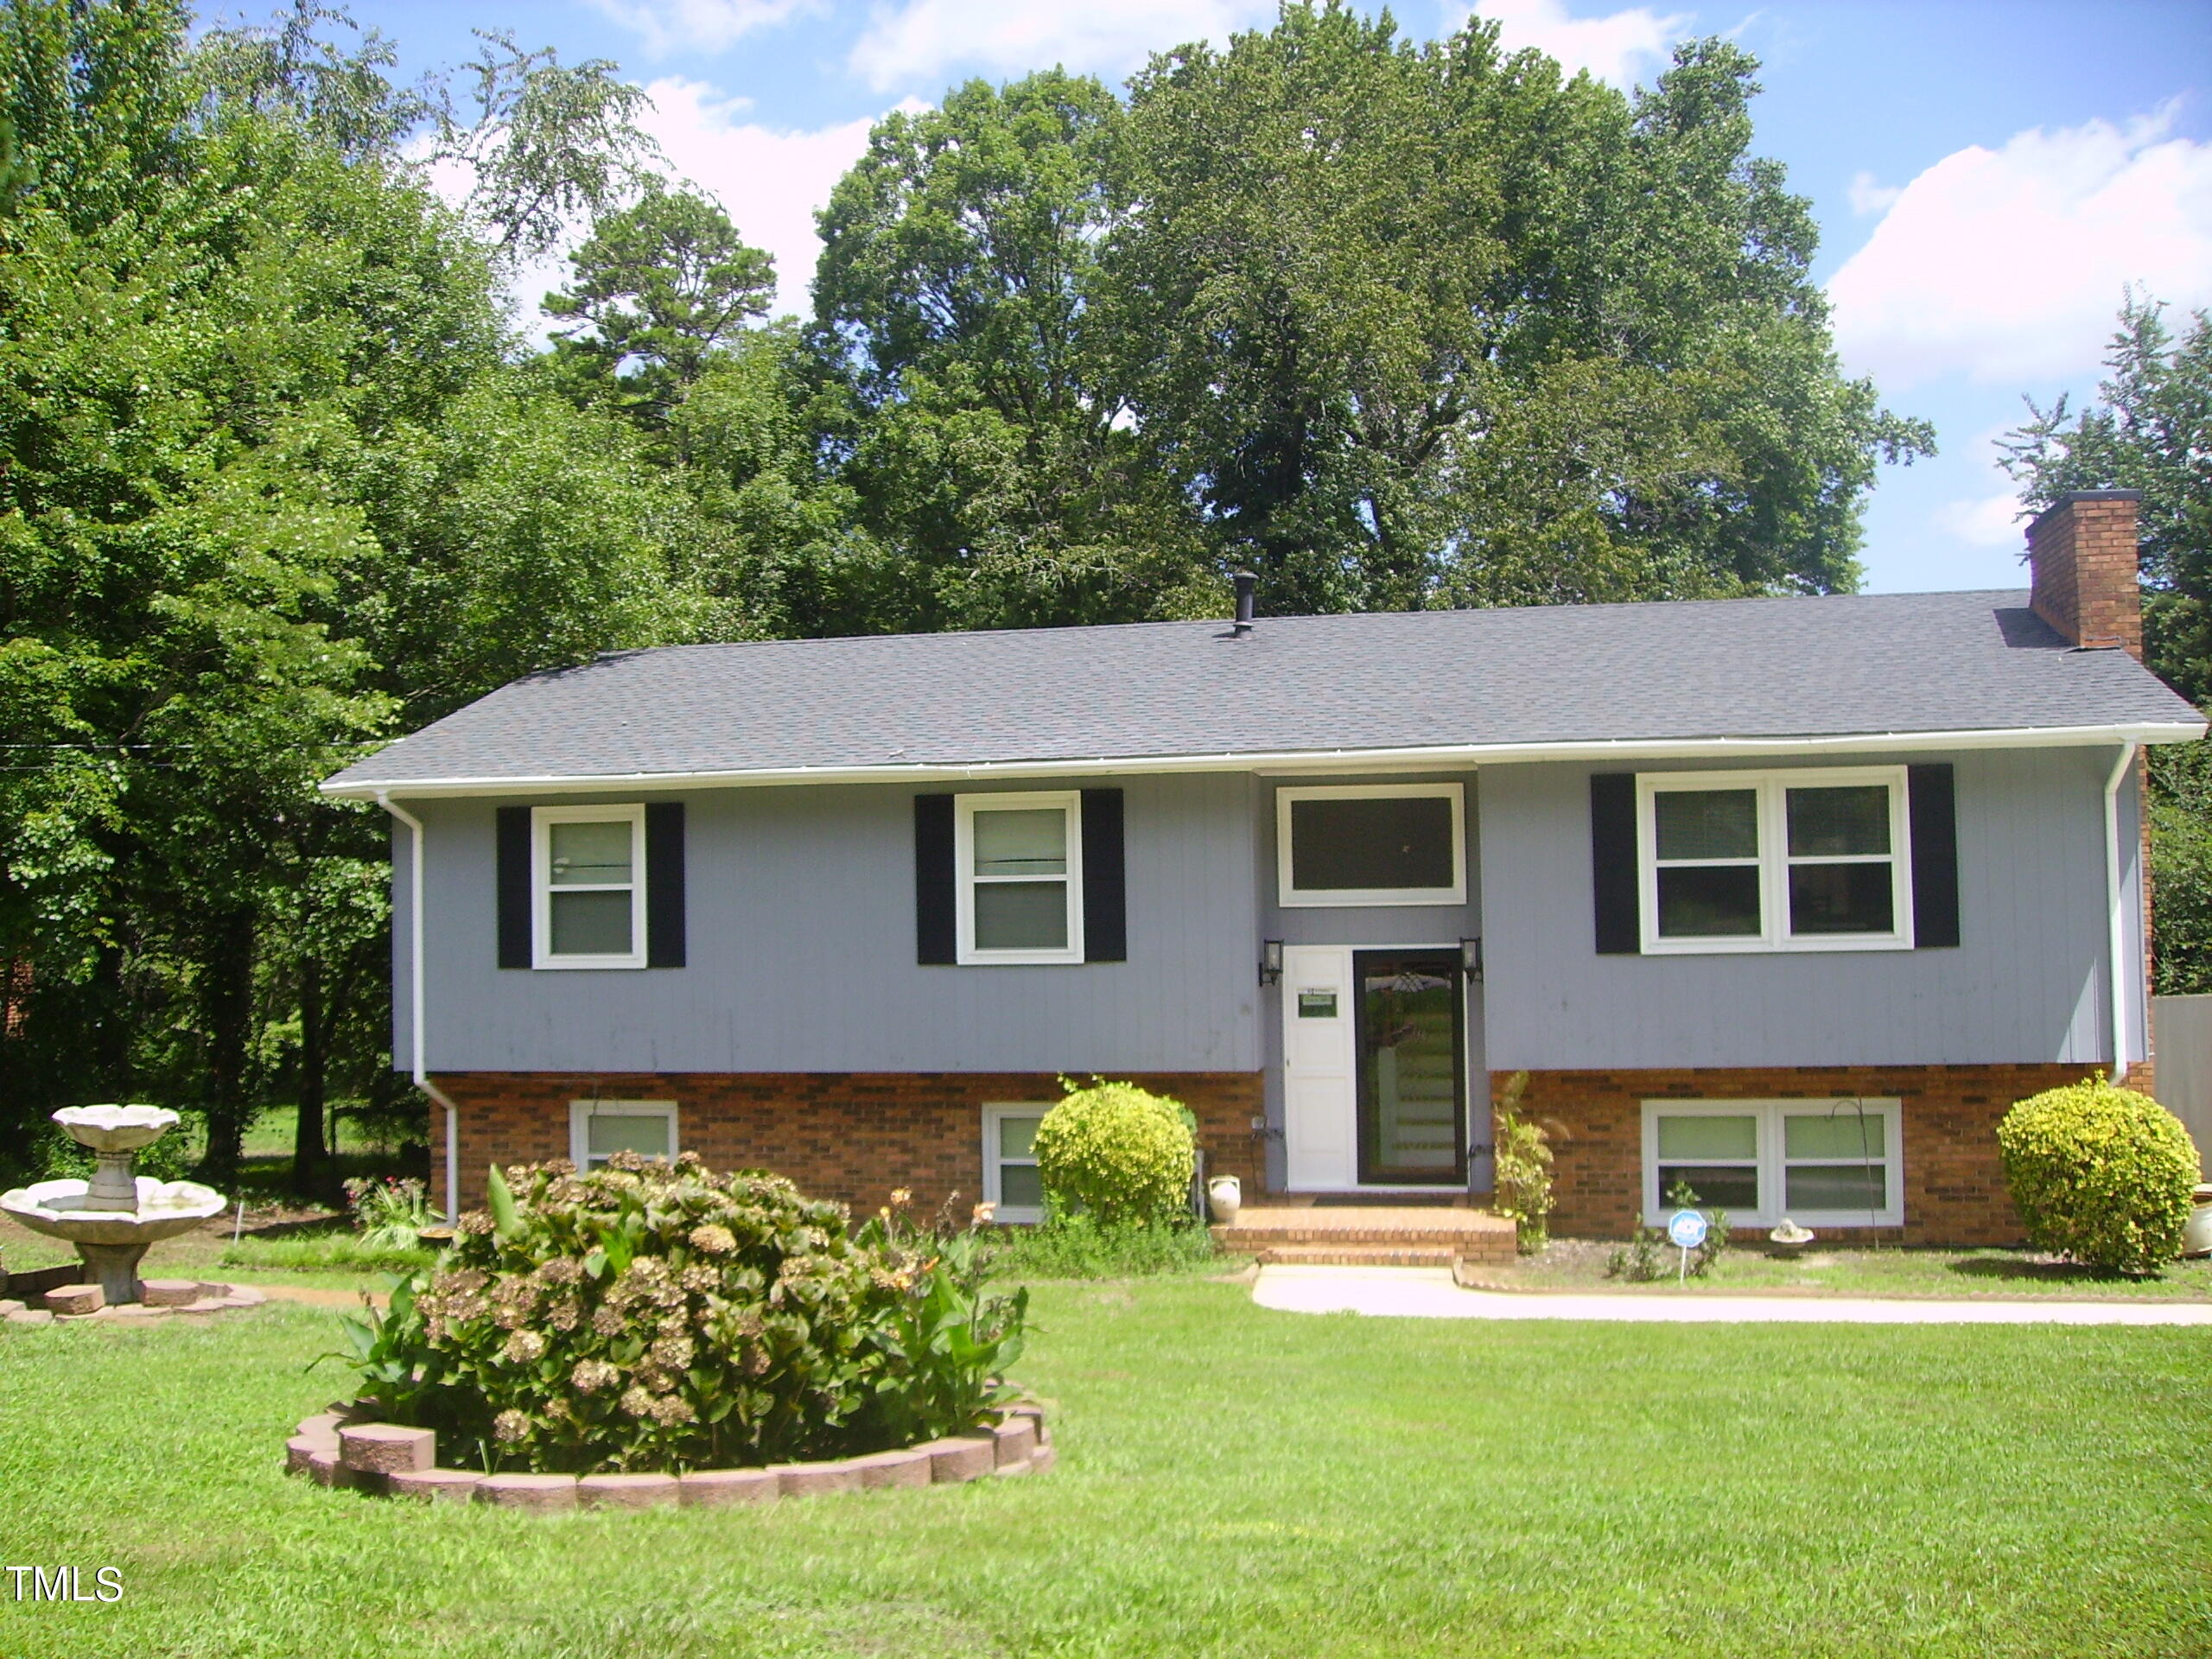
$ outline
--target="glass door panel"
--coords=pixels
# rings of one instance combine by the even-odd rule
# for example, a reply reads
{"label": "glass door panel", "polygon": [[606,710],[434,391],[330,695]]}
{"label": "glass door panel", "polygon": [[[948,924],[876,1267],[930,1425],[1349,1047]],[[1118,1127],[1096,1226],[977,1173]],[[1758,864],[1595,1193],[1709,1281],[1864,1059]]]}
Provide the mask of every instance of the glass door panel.
{"label": "glass door panel", "polygon": [[1357,986],[1359,1179],[1368,1185],[1457,1185],[1465,1181],[1464,1001],[1457,951],[1359,951],[1354,957]]}

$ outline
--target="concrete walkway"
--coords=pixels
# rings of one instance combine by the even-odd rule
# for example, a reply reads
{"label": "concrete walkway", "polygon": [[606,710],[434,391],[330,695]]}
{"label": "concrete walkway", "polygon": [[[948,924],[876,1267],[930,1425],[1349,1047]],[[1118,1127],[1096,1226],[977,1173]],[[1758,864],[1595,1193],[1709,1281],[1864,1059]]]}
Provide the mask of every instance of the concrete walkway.
{"label": "concrete walkway", "polygon": [[2034,1324],[2212,1326],[2212,1302],[2144,1300],[2081,1301],[2056,1299],[1921,1300],[1832,1296],[1764,1296],[1688,1293],[1482,1292],[1458,1287],[1448,1269],[1269,1264],[1261,1268],[1252,1289],[1255,1304],[1282,1311],[1313,1313],[1350,1312],[1370,1316],[1455,1319],[1588,1320],[1698,1323],[1749,1322],[1910,1324]]}

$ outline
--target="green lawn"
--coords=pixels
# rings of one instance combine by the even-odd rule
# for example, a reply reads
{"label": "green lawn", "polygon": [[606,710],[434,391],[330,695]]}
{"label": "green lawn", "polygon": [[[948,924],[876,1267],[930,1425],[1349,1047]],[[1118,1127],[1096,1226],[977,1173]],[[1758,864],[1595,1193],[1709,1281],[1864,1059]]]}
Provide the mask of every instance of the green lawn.
{"label": "green lawn", "polygon": [[619,1656],[1349,1655],[2198,1655],[2212,1650],[2212,1332],[2183,1329],[1669,1328],[1314,1319],[1256,1310],[1240,1286],[1181,1279],[1039,1288],[1023,1379],[1055,1405],[1062,1465],[1043,1478],[785,1503],[767,1510],[536,1519],[490,1510],[423,1510],[315,1489],[278,1472],[289,1423],[340,1389],[336,1370],[301,1370],[330,1340],[327,1313],[278,1305],[215,1326],[0,1328],[0,1562],[119,1567],[126,1599],[105,1608],[0,1600],[0,1652],[11,1659],[95,1656]]}

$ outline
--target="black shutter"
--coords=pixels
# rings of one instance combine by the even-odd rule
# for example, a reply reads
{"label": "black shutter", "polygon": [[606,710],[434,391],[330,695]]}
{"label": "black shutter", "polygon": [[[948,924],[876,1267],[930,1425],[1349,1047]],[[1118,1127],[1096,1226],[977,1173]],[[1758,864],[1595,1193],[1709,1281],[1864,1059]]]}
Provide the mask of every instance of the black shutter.
{"label": "black shutter", "polygon": [[685,805],[678,802],[648,804],[645,809],[647,964],[652,968],[681,968],[686,965]]}
{"label": "black shutter", "polygon": [[1908,769],[1908,804],[1913,890],[1915,948],[1957,947],[1961,942],[1958,860],[1953,766],[1948,763],[1910,766]]}
{"label": "black shutter", "polygon": [[917,959],[920,964],[953,964],[957,960],[956,887],[954,836],[954,797],[949,794],[924,794],[914,797]]}
{"label": "black shutter", "polygon": [[500,969],[528,969],[532,966],[531,872],[531,814],[526,806],[504,806],[496,811],[496,882],[498,962]]}
{"label": "black shutter", "polygon": [[1591,825],[1596,952],[1599,954],[1640,954],[1641,925],[1637,849],[1635,775],[1631,773],[1602,773],[1591,776]]}
{"label": "black shutter", "polygon": [[1127,959],[1123,791],[1118,788],[1097,788],[1081,791],[1084,960],[1088,962],[1122,962]]}

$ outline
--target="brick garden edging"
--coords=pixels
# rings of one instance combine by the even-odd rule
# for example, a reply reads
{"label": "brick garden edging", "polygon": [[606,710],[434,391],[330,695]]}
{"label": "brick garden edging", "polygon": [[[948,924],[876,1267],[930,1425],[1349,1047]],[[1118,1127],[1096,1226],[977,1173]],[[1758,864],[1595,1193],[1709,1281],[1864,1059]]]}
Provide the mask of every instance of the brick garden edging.
{"label": "brick garden edging", "polygon": [[209,1314],[258,1306],[266,1300],[264,1293],[252,1287],[217,1281],[157,1279],[141,1281],[142,1301],[113,1306],[106,1305],[99,1285],[72,1282],[58,1284],[37,1295],[37,1306],[19,1299],[0,1300],[0,1318],[9,1323],[29,1325],[159,1318],[176,1314]]}
{"label": "brick garden edging", "polygon": [[626,1510],[751,1504],[838,1491],[962,1483],[988,1476],[1015,1476],[1045,1471],[1057,1460],[1041,1407],[1025,1402],[1007,1408],[991,1428],[893,1451],[820,1461],[666,1473],[563,1475],[478,1472],[436,1466],[435,1431],[383,1423],[351,1423],[335,1410],[303,1419],[286,1447],[286,1470],[318,1484],[423,1502],[477,1503],[543,1514],[584,1509]]}

